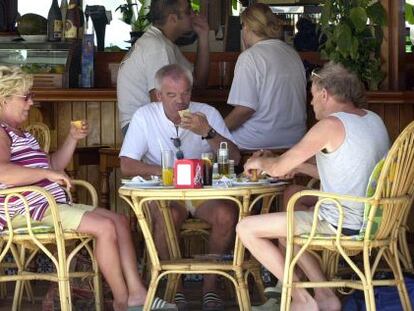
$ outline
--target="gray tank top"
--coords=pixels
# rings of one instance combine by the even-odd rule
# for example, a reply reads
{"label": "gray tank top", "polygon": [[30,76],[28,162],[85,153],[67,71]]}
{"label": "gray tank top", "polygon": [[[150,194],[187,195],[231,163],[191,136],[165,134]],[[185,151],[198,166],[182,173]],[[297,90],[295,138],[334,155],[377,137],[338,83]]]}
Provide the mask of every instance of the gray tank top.
{"label": "gray tank top", "polygon": [[[345,138],[343,143],[338,149],[331,153],[320,152],[316,154],[316,158],[318,170],[320,177],[322,191],[357,196],[365,196],[367,184],[372,171],[378,161],[384,157],[389,148],[389,139],[387,131],[381,118],[376,114],[370,111],[366,110],[367,114],[363,116],[342,112],[330,114],[342,121],[345,128]],[[341,202],[344,209],[344,218],[343,227],[349,229],[358,230],[362,227],[364,208],[364,204],[345,201]],[[331,204],[327,203],[321,206],[319,216],[333,225],[337,226],[339,215],[337,208]]]}

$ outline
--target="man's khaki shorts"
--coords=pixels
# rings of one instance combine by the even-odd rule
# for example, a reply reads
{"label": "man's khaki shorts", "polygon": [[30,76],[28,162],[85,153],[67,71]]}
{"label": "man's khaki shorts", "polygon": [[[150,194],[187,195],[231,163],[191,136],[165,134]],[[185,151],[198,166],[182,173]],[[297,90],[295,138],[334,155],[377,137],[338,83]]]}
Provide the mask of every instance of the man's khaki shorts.
{"label": "man's khaki shorts", "polygon": [[[314,211],[296,211],[294,215],[295,219],[294,226],[295,235],[300,235],[312,232],[311,231],[314,215]],[[316,234],[330,234],[328,235],[336,234],[335,228],[325,220],[319,218],[318,223],[316,229]]]}
{"label": "man's khaki shorts", "polygon": [[[64,230],[76,230],[79,226],[83,216],[87,212],[94,211],[95,207],[89,205],[81,204],[71,204],[73,205],[65,204],[58,204],[59,211],[61,220],[62,226]],[[32,220],[32,226],[37,225],[46,225],[53,226],[53,220],[50,207],[48,208],[45,213],[41,221]],[[16,215],[12,220],[12,224],[13,228],[26,227],[26,219],[24,215]]]}

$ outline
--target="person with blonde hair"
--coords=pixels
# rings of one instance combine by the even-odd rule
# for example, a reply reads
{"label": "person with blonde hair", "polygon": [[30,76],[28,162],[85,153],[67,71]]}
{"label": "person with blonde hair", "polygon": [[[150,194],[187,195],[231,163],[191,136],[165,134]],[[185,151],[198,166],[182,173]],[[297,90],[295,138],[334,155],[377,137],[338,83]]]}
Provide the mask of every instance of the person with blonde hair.
{"label": "person with blonde hair", "polygon": [[[58,205],[63,230],[70,230],[93,235],[96,240],[96,246],[95,255],[100,269],[112,291],[113,297],[113,310],[118,311],[142,311],[146,295],[146,290],[138,273],[137,262],[129,225],[129,220],[124,216],[102,208],[95,208],[89,205],[73,204],[67,196],[63,187],[71,187],[71,181],[64,171],[72,157],[78,141],[86,137],[88,133],[88,123],[83,120],[81,128],[72,123],[68,135],[61,147],[54,153],[49,156],[40,148],[39,144],[31,134],[21,129],[22,124],[28,119],[30,109],[33,104],[33,93],[30,92],[33,82],[32,76],[25,73],[18,67],[0,66],[0,189],[18,186],[34,185],[41,187],[52,195]],[[27,191],[24,195],[28,203],[33,224],[43,224],[53,226],[53,219],[46,198]],[[17,228],[26,226],[25,206],[17,202],[9,211],[12,221],[12,227]],[[175,305],[156,298],[151,308],[153,310],[177,310]],[[7,227],[4,196],[0,196],[0,232]]]}
{"label": "person with blonde hair", "polygon": [[274,15],[268,5],[260,3],[255,3],[247,8],[241,15],[243,42],[247,48],[239,57],[236,64],[233,81],[227,102],[234,107],[230,114],[225,118],[226,124],[239,148],[243,149],[280,148],[287,148],[292,146],[300,140],[306,131],[306,80],[305,69],[297,52],[291,47],[279,39],[281,32],[279,19]]}

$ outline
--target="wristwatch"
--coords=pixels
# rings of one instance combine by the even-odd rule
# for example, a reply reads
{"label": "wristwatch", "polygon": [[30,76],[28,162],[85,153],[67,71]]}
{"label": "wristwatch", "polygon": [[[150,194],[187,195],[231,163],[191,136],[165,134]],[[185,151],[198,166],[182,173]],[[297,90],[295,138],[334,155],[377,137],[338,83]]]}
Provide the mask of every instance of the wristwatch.
{"label": "wristwatch", "polygon": [[206,140],[214,138],[217,134],[217,132],[213,129],[215,128],[212,128],[208,131],[207,136],[202,136],[203,141],[205,138]]}

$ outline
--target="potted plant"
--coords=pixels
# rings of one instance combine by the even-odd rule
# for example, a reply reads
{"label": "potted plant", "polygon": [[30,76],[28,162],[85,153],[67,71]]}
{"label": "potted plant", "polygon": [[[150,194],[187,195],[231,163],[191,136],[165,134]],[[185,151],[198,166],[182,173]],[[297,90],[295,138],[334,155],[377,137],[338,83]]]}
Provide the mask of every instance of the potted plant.
{"label": "potted plant", "polygon": [[126,3],[122,4],[117,7],[115,11],[120,11],[122,15],[122,20],[127,24],[131,25],[131,42],[132,44],[143,34],[150,24],[149,12],[150,4],[150,0],[125,0]]}
{"label": "potted plant", "polygon": [[377,90],[380,82],[384,79],[385,75],[381,68],[382,60],[381,62],[380,51],[383,38],[383,32],[382,27],[386,25],[386,13],[384,8],[380,2],[369,0],[323,0],[323,5],[321,17],[321,28],[322,34],[326,36],[326,40],[321,47],[321,58],[328,59],[340,63],[357,73],[368,89],[373,90]]}

